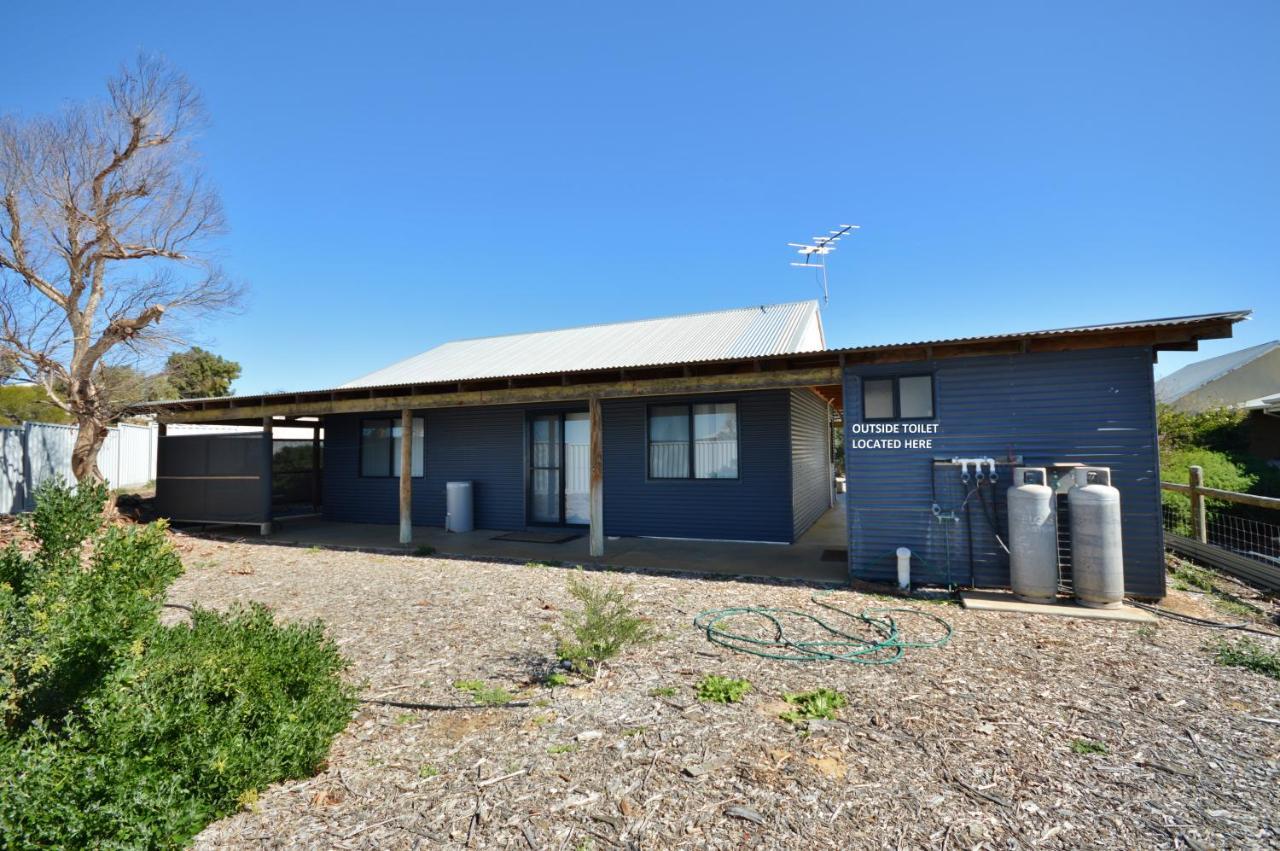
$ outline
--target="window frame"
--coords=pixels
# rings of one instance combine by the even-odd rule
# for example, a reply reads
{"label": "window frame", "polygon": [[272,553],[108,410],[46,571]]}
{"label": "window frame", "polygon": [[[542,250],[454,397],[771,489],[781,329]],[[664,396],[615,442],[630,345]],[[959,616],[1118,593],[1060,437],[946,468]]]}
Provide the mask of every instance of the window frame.
{"label": "window frame", "polygon": [[[358,426],[358,449],[356,457],[357,477],[364,479],[390,479],[397,480],[401,477],[394,470],[397,454],[394,439],[394,429],[401,426],[400,417],[384,417],[361,417]],[[388,474],[365,474],[364,469],[364,451],[366,423],[375,423],[384,422],[388,424]],[[413,415],[411,419],[411,431],[410,440],[412,441],[416,423],[422,422],[422,473],[414,474],[411,466],[410,479],[422,479],[426,477],[426,416]],[[411,444],[411,460],[414,449]]]}
{"label": "window frame", "polygon": [[[863,422],[918,421],[931,421],[937,418],[936,380],[934,373],[905,373],[889,375],[871,375],[862,377],[861,412]],[[929,382],[931,414],[927,416],[909,417],[901,415],[901,398],[900,383],[902,379],[928,378]],[[867,397],[864,386],[870,381],[890,381],[892,385],[892,400],[893,412],[891,416],[883,417],[867,416]]]}
{"label": "window frame", "polygon": [[[720,481],[733,482],[741,480],[741,450],[742,442],[740,429],[741,423],[739,399],[710,399],[702,398],[683,401],[664,401],[647,404],[645,411],[645,441],[644,446],[645,476],[646,482],[683,482],[687,481],[710,482]],[[699,477],[695,475],[696,465],[696,436],[694,418],[694,407],[704,405],[733,405],[736,429],[735,443],[737,450],[737,461],[735,476],[707,477]],[[687,432],[688,458],[686,474],[682,476],[653,476],[651,463],[652,455],[651,422],[653,408],[672,408],[683,407],[687,409]]]}

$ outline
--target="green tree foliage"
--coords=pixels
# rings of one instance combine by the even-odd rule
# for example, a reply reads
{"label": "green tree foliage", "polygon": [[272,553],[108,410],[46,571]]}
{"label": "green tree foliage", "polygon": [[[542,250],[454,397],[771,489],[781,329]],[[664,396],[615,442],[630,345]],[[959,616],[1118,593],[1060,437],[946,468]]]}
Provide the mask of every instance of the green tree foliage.
{"label": "green tree foliage", "polygon": [[0,387],[0,425],[19,425],[24,422],[39,422],[65,424],[72,421],[72,417],[55,404],[49,397],[44,387],[39,385],[9,385]]}
{"label": "green tree foliage", "polygon": [[199,347],[192,347],[188,351],[171,354],[166,363],[166,374],[178,398],[195,398],[218,397],[230,395],[232,382],[241,376],[241,367],[239,363],[225,359],[220,356]]}
{"label": "green tree foliage", "polygon": [[270,782],[312,774],[323,760],[332,737],[347,723],[353,703],[351,687],[340,678],[346,664],[319,624],[277,625],[268,609],[258,606],[226,614],[194,609],[189,623],[163,627],[157,619],[167,587],[183,568],[160,523],[141,527],[104,526],[101,512],[107,496],[104,486],[82,483],[75,493],[59,484],[42,487],[26,527],[37,547],[29,553],[12,544],[0,553],[0,836],[8,847],[179,847],[211,820],[234,812]]}

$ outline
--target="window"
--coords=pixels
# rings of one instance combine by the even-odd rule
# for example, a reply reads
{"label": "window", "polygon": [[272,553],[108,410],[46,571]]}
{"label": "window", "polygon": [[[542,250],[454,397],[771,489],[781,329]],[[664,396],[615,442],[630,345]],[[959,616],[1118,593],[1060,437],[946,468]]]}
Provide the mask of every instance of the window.
{"label": "window", "polygon": [[650,407],[648,418],[648,459],[649,477],[655,479],[733,479],[738,477],[738,423],[736,403],[700,403],[676,405],[657,405]]}
{"label": "window", "polygon": [[933,390],[933,379],[931,375],[918,375],[886,378],[864,379],[863,384],[863,420],[912,419],[929,419],[934,417]]}
{"label": "window", "polygon": [[[402,427],[400,418],[388,419],[364,419],[361,424],[360,475],[366,477],[398,477],[400,473],[400,462]],[[423,418],[415,417],[412,422],[411,473],[412,477],[423,477],[424,457],[425,423]]]}

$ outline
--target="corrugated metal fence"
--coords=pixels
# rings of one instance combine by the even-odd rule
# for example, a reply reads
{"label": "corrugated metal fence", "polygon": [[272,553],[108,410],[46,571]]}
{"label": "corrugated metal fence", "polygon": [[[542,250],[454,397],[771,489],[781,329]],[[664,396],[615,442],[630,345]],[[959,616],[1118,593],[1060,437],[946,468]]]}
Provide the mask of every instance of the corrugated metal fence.
{"label": "corrugated metal fence", "polygon": [[[77,434],[77,427],[42,423],[25,423],[20,427],[0,427],[0,513],[11,514],[32,509],[34,490],[42,483],[57,476],[72,482],[71,465],[72,448]],[[122,424],[111,429],[98,457],[99,468],[112,488],[135,487],[147,484],[155,478],[158,439],[156,427]]]}

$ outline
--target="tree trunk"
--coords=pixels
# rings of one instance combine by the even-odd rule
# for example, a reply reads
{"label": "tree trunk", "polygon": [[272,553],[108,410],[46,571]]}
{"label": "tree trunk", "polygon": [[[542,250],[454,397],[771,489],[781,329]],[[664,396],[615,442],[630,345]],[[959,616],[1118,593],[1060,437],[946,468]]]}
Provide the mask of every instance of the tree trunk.
{"label": "tree trunk", "polygon": [[73,446],[71,462],[72,474],[77,482],[92,481],[101,483],[104,479],[97,465],[98,454],[108,435],[108,430],[106,424],[91,416],[82,415],[77,417],[79,431]]}

